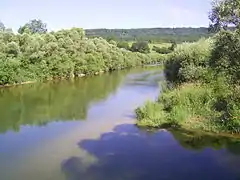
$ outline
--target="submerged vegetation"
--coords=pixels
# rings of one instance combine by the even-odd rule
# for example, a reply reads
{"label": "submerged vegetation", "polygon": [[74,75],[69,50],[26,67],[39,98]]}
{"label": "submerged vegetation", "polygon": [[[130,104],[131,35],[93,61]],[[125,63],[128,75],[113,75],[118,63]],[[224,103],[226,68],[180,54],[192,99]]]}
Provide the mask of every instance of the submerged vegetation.
{"label": "submerged vegetation", "polygon": [[[186,43],[179,45],[169,57],[165,64],[165,70],[166,78],[168,83],[162,91],[161,94],[156,102],[147,102],[144,106],[137,109],[136,112],[138,120],[137,124],[140,126],[157,127],[178,127],[188,129],[212,132],[231,133],[240,133],[240,63],[239,59],[240,39],[240,22],[234,20],[235,18],[240,19],[237,15],[233,14],[231,8],[239,8],[233,5],[232,0],[223,0],[213,5],[213,12],[210,16],[212,23],[212,28],[221,30],[215,36],[209,39],[202,39],[194,43]],[[225,30],[227,22],[220,23],[222,16],[226,16],[231,25],[236,22],[234,31]],[[229,11],[221,12],[222,7]],[[219,16],[215,15],[219,12]]]}
{"label": "submerged vegetation", "polygon": [[[96,38],[90,39],[86,38],[83,30],[79,28],[74,28],[67,30],[63,30],[48,33],[45,24],[40,20],[33,20],[20,28],[17,35],[10,31],[7,31],[3,24],[1,25],[0,36],[0,85],[21,83],[29,81],[36,81],[53,79],[58,78],[72,78],[78,76],[90,75],[97,74],[104,71],[110,71],[137,66],[143,64],[147,64],[156,62],[160,60],[161,56],[136,52],[132,52],[126,49],[119,49],[116,42],[108,42],[102,38]],[[144,53],[150,52],[144,49]]]}

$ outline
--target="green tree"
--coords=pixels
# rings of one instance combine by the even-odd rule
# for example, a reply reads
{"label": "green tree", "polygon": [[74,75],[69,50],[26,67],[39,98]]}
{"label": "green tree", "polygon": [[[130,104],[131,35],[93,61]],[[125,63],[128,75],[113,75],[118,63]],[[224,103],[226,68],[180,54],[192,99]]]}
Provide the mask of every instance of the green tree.
{"label": "green tree", "polygon": [[211,68],[213,68],[216,72],[225,74],[225,77],[228,77],[232,82],[240,84],[240,60],[239,62],[240,53],[239,48],[240,50],[240,37],[238,33],[236,32],[224,31],[219,32],[215,37],[215,44],[213,49],[211,53],[211,57],[210,62],[209,64]]}
{"label": "green tree", "polygon": [[[226,77],[233,81],[235,83],[240,83],[239,79],[240,77],[240,72],[239,68],[240,68],[239,58],[240,52],[239,54],[240,42],[239,34],[240,26],[240,0],[217,0],[219,1],[214,1],[212,6],[212,10],[209,17],[212,23],[210,27],[214,30],[222,30],[214,37],[215,41],[211,54],[210,67],[214,69],[217,73],[224,73]],[[230,26],[236,30],[232,31],[229,31]]]}
{"label": "green tree", "polygon": [[136,52],[145,53],[149,53],[150,52],[150,48],[147,42],[143,41],[139,42],[137,42],[132,44],[131,51]]}
{"label": "green tree", "polygon": [[[123,68],[136,66],[145,63],[151,63],[153,58],[149,55],[120,50],[115,41],[111,42],[111,43],[102,38],[94,38],[90,39],[86,38],[83,29],[79,28],[75,28],[47,33],[40,33],[46,31],[38,30],[30,31],[31,27],[30,23],[20,30],[22,34],[16,34],[6,31],[0,33],[0,84],[2,85],[15,83],[19,83],[27,81],[39,81],[47,79],[49,80],[59,78],[71,78],[76,76],[91,75],[104,71],[110,71]],[[154,56],[154,63],[156,59]]]}
{"label": "green tree", "polygon": [[171,41],[171,47],[169,47],[169,50],[174,51],[174,50],[177,46],[177,43],[175,41]]}
{"label": "green tree", "polygon": [[211,22],[210,26],[210,30],[214,31],[218,31],[221,29],[226,29],[231,26],[240,28],[240,0],[214,0],[212,4],[212,9],[210,15],[209,13],[209,18]]}
{"label": "green tree", "polygon": [[126,49],[127,50],[131,49],[130,48],[129,43],[126,41],[120,41],[117,43],[117,47]]}
{"label": "green tree", "polygon": [[18,33],[22,34],[25,33],[41,33],[39,34],[46,33],[47,31],[47,25],[40,20],[34,19],[27,23],[23,26],[19,28]]}
{"label": "green tree", "polygon": [[5,30],[5,26],[0,20],[0,31],[4,31]]}
{"label": "green tree", "polygon": [[12,55],[16,57],[16,55],[17,57],[20,52],[20,49],[17,43],[15,42],[11,42],[7,44],[7,48],[6,52],[10,55]]}
{"label": "green tree", "polygon": [[114,41],[116,41],[116,37],[113,35],[108,35],[110,36],[106,37],[106,40],[109,42],[113,40]]}
{"label": "green tree", "polygon": [[172,52],[171,48],[170,50],[171,47],[167,48],[169,47],[160,47],[162,48],[155,46],[153,46],[152,50],[158,53],[163,54],[168,54]]}

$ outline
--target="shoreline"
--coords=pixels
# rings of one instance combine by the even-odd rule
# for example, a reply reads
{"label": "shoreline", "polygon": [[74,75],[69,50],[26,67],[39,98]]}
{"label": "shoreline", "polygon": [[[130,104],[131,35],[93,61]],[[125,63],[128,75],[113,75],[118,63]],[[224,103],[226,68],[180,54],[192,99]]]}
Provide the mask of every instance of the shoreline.
{"label": "shoreline", "polygon": [[75,79],[89,77],[99,76],[100,75],[106,73],[110,73],[116,71],[135,68],[140,67],[147,67],[162,66],[162,63],[157,63],[155,64],[145,64],[138,66],[126,68],[118,69],[111,71],[104,71],[102,70],[98,72],[96,72],[92,74],[82,74],[84,73],[77,75],[76,75],[72,77],[66,77],[68,78],[61,77],[46,79],[48,80],[38,81],[36,80],[23,82],[19,83],[10,84],[0,85],[0,89],[3,88],[7,88],[19,86],[29,84],[33,84],[39,82],[46,82],[58,80],[62,80],[64,79],[66,80]]}
{"label": "shoreline", "polygon": [[222,138],[231,138],[240,140],[240,134],[234,134],[223,132],[216,133],[214,132],[210,132],[198,130],[189,129],[181,127],[167,127],[163,125],[158,127],[142,126],[137,125],[137,123],[134,124],[138,127],[138,128],[143,129],[150,131],[166,131],[171,132],[172,130],[177,131],[183,132],[187,133],[192,134],[203,136],[219,137]]}
{"label": "shoreline", "polygon": [[6,88],[18,86],[22,85],[31,84],[37,83],[39,81],[28,81],[24,82],[11,84],[0,85],[0,88]]}
{"label": "shoreline", "polygon": [[[137,122],[136,123],[138,127],[153,129],[183,129],[187,131],[196,132],[213,136],[220,136],[236,138],[240,139],[239,126],[236,125],[232,127],[231,126],[235,121],[233,120],[234,116],[228,118],[232,121],[226,121],[230,124],[223,124],[220,120],[221,116],[218,114],[223,113],[216,110],[214,112],[213,110],[209,111],[216,103],[215,98],[216,96],[212,86],[204,84],[200,86],[196,83],[186,83],[176,88],[165,91],[160,93],[157,101],[149,101],[135,110]],[[236,114],[235,120],[240,118],[237,114]]]}

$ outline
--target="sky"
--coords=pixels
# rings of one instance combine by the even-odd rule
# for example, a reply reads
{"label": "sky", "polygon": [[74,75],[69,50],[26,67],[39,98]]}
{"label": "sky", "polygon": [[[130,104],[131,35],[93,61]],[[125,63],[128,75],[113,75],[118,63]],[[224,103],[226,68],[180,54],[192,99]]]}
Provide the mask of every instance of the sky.
{"label": "sky", "polygon": [[162,27],[199,27],[208,26],[209,22],[208,17],[208,13],[211,8],[211,0],[37,0],[39,1],[31,0],[0,0],[0,20],[4,23],[6,27],[11,28],[15,31],[22,25],[32,19],[40,19],[47,24],[48,30],[58,30],[63,28],[80,27],[85,29],[100,28],[139,28]]}

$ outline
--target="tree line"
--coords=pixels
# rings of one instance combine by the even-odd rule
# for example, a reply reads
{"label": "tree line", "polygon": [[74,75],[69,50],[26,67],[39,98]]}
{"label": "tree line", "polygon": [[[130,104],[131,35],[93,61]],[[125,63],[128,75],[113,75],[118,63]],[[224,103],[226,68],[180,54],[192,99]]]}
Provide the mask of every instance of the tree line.
{"label": "tree line", "polygon": [[174,41],[178,43],[185,42],[185,41],[190,42],[196,41],[203,37],[209,37],[213,35],[214,34],[209,31],[209,28],[205,27],[202,27],[198,28],[150,28],[128,29],[86,29],[86,35],[91,38],[92,37],[102,37],[109,40],[122,41],[137,41],[162,42],[169,42]]}
{"label": "tree line", "polygon": [[0,85],[20,83],[28,81],[37,81],[48,80],[58,78],[72,78],[78,76],[98,74],[100,72],[126,68],[148,63],[152,63],[161,60],[158,56],[144,53],[132,52],[126,49],[118,48],[116,41],[108,41],[102,38],[87,38],[83,29],[79,28],[66,29],[54,32],[47,32],[47,25],[40,20],[35,20],[30,21],[18,29],[18,33],[14,33],[6,28],[1,22],[0,27]]}
{"label": "tree line", "polygon": [[168,84],[164,85],[161,94],[156,102],[147,102],[144,106],[137,109],[136,112],[139,120],[137,125],[144,126],[154,126],[152,127],[167,126],[195,130],[207,131],[219,133],[240,133],[240,50],[240,16],[239,12],[240,6],[240,0],[221,0],[214,1],[209,18],[211,22],[210,29],[217,33],[212,37],[208,39],[202,39],[197,42],[180,44],[168,58],[165,64],[164,70]]}

